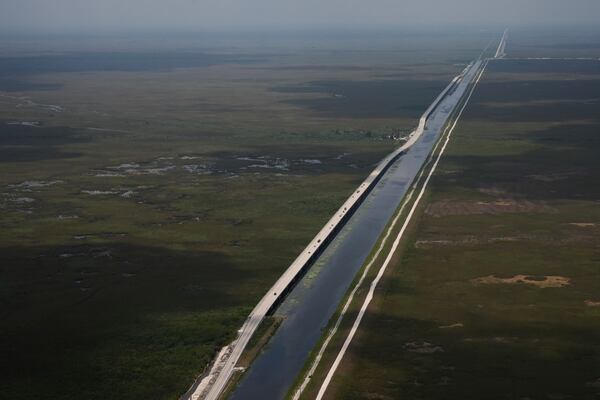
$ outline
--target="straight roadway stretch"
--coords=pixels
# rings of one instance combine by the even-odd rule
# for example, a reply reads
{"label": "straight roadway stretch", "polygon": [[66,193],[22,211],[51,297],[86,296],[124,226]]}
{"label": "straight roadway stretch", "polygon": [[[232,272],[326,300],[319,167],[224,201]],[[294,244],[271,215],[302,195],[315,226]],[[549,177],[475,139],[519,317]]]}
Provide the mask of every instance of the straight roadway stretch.
{"label": "straight roadway stretch", "polygon": [[[428,184],[446,148],[452,134],[487,66],[487,60],[480,62],[473,77],[474,82],[471,86],[467,96],[456,116],[453,123],[447,126],[444,139],[442,134],[443,145],[426,177],[417,197],[413,203],[409,212],[404,220],[399,232],[392,245],[376,276],[370,285],[369,290],[350,330],[342,346],[328,371],[317,393],[316,400],[322,400],[345,354],[357,331],[370,303],[373,299],[375,290],[399,245],[408,226],[424,194]],[[315,372],[330,341],[336,333],[338,328],[358,289],[363,283],[370,268],[381,253],[400,217],[400,211],[388,229],[373,259],[366,267],[360,279],[351,292],[338,319],[322,345],[315,359],[311,365],[302,382],[293,395],[293,400],[298,400]],[[508,36],[508,29],[506,29],[499,43],[494,59],[500,59],[506,56],[505,49]],[[414,186],[407,196],[402,208],[406,206],[412,197],[416,189]],[[426,171],[422,170],[416,184]],[[437,143],[432,152],[432,158],[435,150],[440,143]]]}
{"label": "straight roadway stretch", "polygon": [[[278,304],[298,279],[302,275],[322,249],[337,232],[339,228],[354,211],[393,162],[401,155],[406,152],[420,139],[427,127],[429,119],[438,107],[449,94],[457,91],[461,92],[461,96],[450,96],[454,99],[448,104],[441,104],[446,113],[455,107],[467,86],[471,83],[482,62],[478,60],[465,68],[458,76],[453,79],[428,108],[420,119],[417,128],[410,134],[409,139],[406,143],[384,158],[373,171],[352,194],[303,251],[290,266],[255,307],[238,332],[238,336],[232,343],[221,350],[208,375],[198,381],[185,397],[194,400],[204,399],[217,400],[225,388],[235,369],[236,364],[252,336],[262,321]],[[506,31],[497,53],[503,45]]]}
{"label": "straight roadway stretch", "polygon": [[[447,128],[447,132],[446,137],[440,151],[421,188],[406,218],[385,259],[376,276],[369,286],[369,290],[357,316],[341,348],[326,375],[317,393],[316,400],[322,400],[345,354],[357,331],[370,303],[373,299],[375,290],[385,271],[390,263],[411,220],[424,194],[428,184],[434,172],[449,141],[451,135],[470,98],[486,67],[488,61],[484,61],[481,67],[477,69],[476,78],[474,83],[453,124]],[[295,393],[293,399],[299,399],[302,392],[307,385],[326,348],[323,347],[320,351],[317,358],[309,370],[310,375],[307,376],[302,384]],[[366,269],[358,284],[352,292],[351,297],[352,297],[365,278],[368,271]],[[389,228],[385,238],[387,240],[398,219],[395,219],[393,225]],[[331,332],[328,338],[324,344],[326,347],[335,332]],[[352,302],[352,298],[349,298],[344,309]],[[378,255],[385,245],[382,243],[379,250]],[[336,322],[335,330],[340,325]]]}
{"label": "straight roadway stretch", "polygon": [[508,38],[508,27],[504,32],[496,52],[494,58],[496,59],[500,59],[505,57],[506,55],[506,45]]}

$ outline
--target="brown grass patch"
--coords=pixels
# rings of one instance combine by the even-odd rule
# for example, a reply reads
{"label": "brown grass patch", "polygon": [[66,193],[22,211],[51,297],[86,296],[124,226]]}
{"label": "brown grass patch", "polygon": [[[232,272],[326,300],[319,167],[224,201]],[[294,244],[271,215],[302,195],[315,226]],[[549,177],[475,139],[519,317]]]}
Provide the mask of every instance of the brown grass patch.
{"label": "brown grass patch", "polygon": [[478,191],[487,195],[497,197],[502,196],[506,196],[507,194],[506,190],[496,187],[483,187],[478,189]]}
{"label": "brown grass patch", "polygon": [[491,342],[495,343],[508,344],[514,343],[519,340],[518,339],[517,337],[513,337],[495,336],[496,337],[472,338],[469,337],[462,340],[465,342]]}
{"label": "brown grass patch", "polygon": [[581,175],[584,171],[580,170],[573,170],[559,173],[541,174],[535,174],[526,176],[533,180],[545,182],[554,182],[567,179],[573,176]]}
{"label": "brown grass patch", "polygon": [[593,307],[600,307],[600,301],[586,300],[584,302],[586,306]]}
{"label": "brown grass patch", "polygon": [[440,329],[447,329],[460,328],[464,327],[464,324],[460,323],[455,323],[453,324],[441,326],[437,327]]}
{"label": "brown grass patch", "polygon": [[416,353],[425,354],[431,354],[439,352],[444,352],[444,349],[440,346],[435,345],[425,341],[421,342],[409,342],[404,344],[405,350]]}
{"label": "brown grass patch", "polygon": [[436,217],[446,216],[465,215],[498,214],[505,213],[557,213],[556,209],[547,205],[543,202],[537,202],[526,200],[519,200],[508,198],[502,198],[492,201],[479,201],[457,200],[442,200],[430,204],[426,210],[426,214]]}
{"label": "brown grass patch", "polygon": [[594,227],[596,226],[596,223],[569,223],[569,225],[579,227],[585,228]]}
{"label": "brown grass patch", "polygon": [[516,241],[530,239],[529,237],[496,237],[484,238],[471,236],[467,236],[457,240],[440,239],[436,240],[418,240],[414,243],[416,248],[426,248],[436,246],[448,246],[471,245],[475,245],[495,243],[502,242],[514,242]]}
{"label": "brown grass patch", "polygon": [[558,287],[562,287],[570,284],[570,279],[562,276],[545,276],[539,277],[527,275],[518,275],[508,278],[499,278],[493,275],[472,279],[471,282],[475,284],[517,284],[522,283],[536,286],[541,288]]}

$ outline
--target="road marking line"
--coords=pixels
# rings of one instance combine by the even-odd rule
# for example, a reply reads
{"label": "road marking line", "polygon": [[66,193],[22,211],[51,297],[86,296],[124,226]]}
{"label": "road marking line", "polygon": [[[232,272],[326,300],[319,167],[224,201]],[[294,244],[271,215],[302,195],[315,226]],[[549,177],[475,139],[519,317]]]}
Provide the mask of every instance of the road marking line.
{"label": "road marking line", "polygon": [[342,347],[322,384],[316,397],[316,400],[321,400],[325,393],[351,342],[354,337],[370,303],[374,296],[374,292],[376,288],[399,245],[404,233],[408,226],[424,194],[428,184],[446,148],[450,138],[454,130],[473,94],[476,87],[480,80],[487,65],[486,61],[472,87],[454,122],[449,130],[443,145],[414,203],[385,260],[377,275],[370,285],[370,289],[351,329]]}
{"label": "road marking line", "polygon": [[284,291],[288,289],[293,281],[312,258],[314,254],[334,232],[336,227],[343,222],[347,213],[369,195],[366,191],[376,186],[377,181],[398,156],[413,146],[420,138],[424,132],[427,119],[435,108],[445,96],[464,75],[473,64],[469,64],[459,76],[455,77],[429,107],[421,118],[418,126],[411,134],[408,141],[383,159],[359,187],[346,201],[309,244],[287,269],[255,307],[239,332],[243,332],[240,336],[227,346],[231,349],[227,360],[223,363],[214,363],[207,375],[190,389],[191,395],[187,398],[194,400],[202,398],[206,400],[217,400],[226,386],[233,373],[233,369],[251,337],[266,314],[274,307]]}
{"label": "road marking line", "polygon": [[[292,400],[298,400],[302,394],[319,364],[331,340],[336,333],[346,313],[352,302],[357,291],[364,281],[371,268],[385,247],[389,238],[404,210],[411,199],[424,173],[431,161],[441,142],[441,139],[435,145],[432,151],[432,155],[427,161],[424,167],[419,174],[409,193],[405,198],[401,206],[388,229],[377,250],[367,265],[366,265],[360,278],[349,295],[347,300],[335,323],[321,347],[310,368],[307,372],[303,381],[299,388],[295,391]],[[441,137],[444,137],[449,128],[447,126]]]}

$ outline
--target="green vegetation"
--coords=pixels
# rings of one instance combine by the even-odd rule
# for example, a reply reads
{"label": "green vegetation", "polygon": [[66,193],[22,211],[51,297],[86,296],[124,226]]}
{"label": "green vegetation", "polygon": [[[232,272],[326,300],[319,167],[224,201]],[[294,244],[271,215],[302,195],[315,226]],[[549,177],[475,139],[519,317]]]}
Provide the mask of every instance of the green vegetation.
{"label": "green vegetation", "polygon": [[[600,391],[600,341],[597,334],[600,324],[599,271],[600,211],[598,207],[600,166],[597,154],[600,143],[597,133],[600,126],[598,102],[596,61],[502,61],[492,62],[459,125],[431,183],[424,202],[393,268],[388,269],[375,299],[328,393],[328,398],[345,399],[371,398],[452,399],[594,399]],[[323,363],[327,367],[345,335],[354,315],[350,315]],[[315,375],[315,382],[323,375],[323,367]],[[315,391],[310,387],[306,399]]]}
{"label": "green vegetation", "polygon": [[[561,27],[556,27],[551,30],[542,30],[535,28],[528,28],[523,27],[519,29],[511,29],[507,49],[508,54],[512,58],[525,57],[569,57],[576,58],[581,57],[597,59],[600,55],[600,42],[598,39],[600,31],[597,29],[582,29]],[[578,73],[584,72],[587,66],[582,66]],[[541,66],[542,70],[546,67]]]}
{"label": "green vegetation", "polygon": [[[53,50],[50,43],[9,43],[0,70],[0,210],[0,294],[1,398],[16,399],[43,396],[54,399],[173,399],[185,392],[220,347],[232,339],[251,308],[379,159],[400,143],[391,136],[403,136],[415,123],[415,116],[488,38],[446,37],[417,38],[397,44],[386,42],[367,52],[345,44],[322,42],[317,47],[295,42],[261,46],[225,42],[209,49],[181,43],[182,53],[139,48],[106,52],[106,44],[82,53],[75,43],[64,43]],[[382,81],[394,89],[381,92]],[[395,104],[381,111],[382,102]],[[175,48],[172,43],[151,45]]]}

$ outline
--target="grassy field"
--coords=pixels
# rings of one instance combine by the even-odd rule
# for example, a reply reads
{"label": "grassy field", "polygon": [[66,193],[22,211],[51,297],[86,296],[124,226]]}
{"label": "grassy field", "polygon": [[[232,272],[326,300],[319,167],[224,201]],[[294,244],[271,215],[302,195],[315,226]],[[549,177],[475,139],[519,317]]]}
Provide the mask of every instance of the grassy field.
{"label": "grassy field", "polygon": [[[600,393],[600,341],[597,334],[600,324],[600,229],[599,150],[600,106],[597,88],[600,63],[596,61],[492,61],[459,125],[429,187],[426,198],[393,268],[387,271],[371,307],[328,392],[327,399],[596,399]],[[328,366],[355,315],[349,315],[339,336],[324,360]],[[323,367],[312,379],[317,383],[323,375]],[[306,398],[314,395],[316,387],[309,387]]]}
{"label": "grassy field", "polygon": [[0,77],[0,296],[1,398],[104,399],[174,399],[186,391],[221,346],[230,341],[252,307],[333,212],[382,156],[398,145],[434,96],[489,40],[486,35],[448,34],[342,39],[220,40],[119,40],[3,41]]}
{"label": "grassy field", "polygon": [[524,27],[516,28],[510,30],[510,38],[507,47],[507,52],[511,58],[554,58],[596,58],[600,57],[600,42],[598,39],[600,35],[600,30],[596,27],[591,26],[586,28],[578,27],[555,27],[551,30],[545,30],[533,27],[528,28]]}

